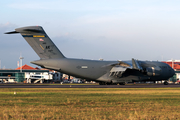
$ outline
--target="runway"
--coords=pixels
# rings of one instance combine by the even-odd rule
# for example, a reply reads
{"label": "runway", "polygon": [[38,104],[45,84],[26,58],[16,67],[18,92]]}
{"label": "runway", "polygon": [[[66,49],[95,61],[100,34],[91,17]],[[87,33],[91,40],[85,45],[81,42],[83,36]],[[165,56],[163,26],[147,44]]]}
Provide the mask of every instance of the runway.
{"label": "runway", "polygon": [[179,84],[171,84],[167,85],[161,84],[135,84],[119,85],[90,85],[92,84],[84,85],[79,84],[75,85],[64,85],[56,84],[58,85],[54,84],[56,85],[52,84],[54,85],[48,84],[40,84],[42,85],[38,84],[12,84],[14,85],[8,84],[0,84],[0,88],[179,88],[180,86]]}

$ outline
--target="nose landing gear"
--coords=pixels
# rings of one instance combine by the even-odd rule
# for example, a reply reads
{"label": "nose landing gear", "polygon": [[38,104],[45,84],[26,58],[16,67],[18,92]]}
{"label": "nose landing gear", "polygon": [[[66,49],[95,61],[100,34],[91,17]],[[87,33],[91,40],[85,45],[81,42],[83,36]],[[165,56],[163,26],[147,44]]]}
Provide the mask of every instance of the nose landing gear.
{"label": "nose landing gear", "polygon": [[164,83],[164,85],[168,85],[169,84],[166,80]]}

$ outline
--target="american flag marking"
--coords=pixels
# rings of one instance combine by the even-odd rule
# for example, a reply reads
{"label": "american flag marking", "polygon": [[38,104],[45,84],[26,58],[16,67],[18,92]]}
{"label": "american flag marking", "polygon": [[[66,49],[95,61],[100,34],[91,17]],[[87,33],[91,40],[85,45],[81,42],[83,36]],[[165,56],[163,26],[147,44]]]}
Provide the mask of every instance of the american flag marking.
{"label": "american flag marking", "polygon": [[40,41],[44,41],[41,37],[39,40]]}

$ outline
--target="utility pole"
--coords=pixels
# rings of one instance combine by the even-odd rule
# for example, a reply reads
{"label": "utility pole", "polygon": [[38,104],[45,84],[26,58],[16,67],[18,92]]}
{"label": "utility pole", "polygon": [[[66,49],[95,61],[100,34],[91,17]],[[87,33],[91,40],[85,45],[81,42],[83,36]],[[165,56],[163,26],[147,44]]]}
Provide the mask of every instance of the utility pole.
{"label": "utility pole", "polygon": [[172,67],[174,70],[174,61],[176,61],[172,59]]}

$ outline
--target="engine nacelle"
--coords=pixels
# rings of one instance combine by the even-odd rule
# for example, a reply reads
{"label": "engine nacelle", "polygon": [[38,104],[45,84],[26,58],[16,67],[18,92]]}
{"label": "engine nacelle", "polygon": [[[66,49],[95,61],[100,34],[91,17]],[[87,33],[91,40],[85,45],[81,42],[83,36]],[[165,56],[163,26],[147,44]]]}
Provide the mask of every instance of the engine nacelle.
{"label": "engine nacelle", "polygon": [[157,66],[155,67],[150,67],[146,68],[146,72],[148,76],[159,76],[161,73],[161,68]]}

